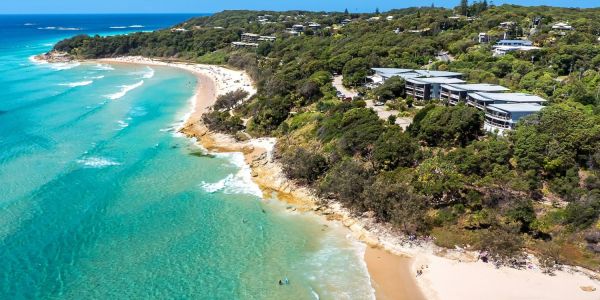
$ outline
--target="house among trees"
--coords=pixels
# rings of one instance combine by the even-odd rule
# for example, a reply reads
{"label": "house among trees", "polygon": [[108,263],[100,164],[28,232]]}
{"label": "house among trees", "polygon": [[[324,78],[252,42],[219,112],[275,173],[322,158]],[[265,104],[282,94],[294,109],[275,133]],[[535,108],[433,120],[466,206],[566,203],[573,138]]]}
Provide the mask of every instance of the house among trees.
{"label": "house among trees", "polygon": [[410,30],[406,30],[407,33],[414,33],[424,35],[428,34],[431,30],[431,28],[427,27],[429,28],[418,29]]}
{"label": "house among trees", "polygon": [[251,33],[243,33],[241,36],[241,41],[244,42],[250,43],[254,43],[258,42],[260,35]]}
{"label": "house among trees", "polygon": [[264,23],[262,24],[269,23],[270,23],[270,20],[274,17],[271,15],[261,15],[263,16],[258,16],[257,19],[259,23]]}
{"label": "house among trees", "polygon": [[510,90],[505,87],[499,85],[489,84],[442,84],[441,86],[440,99],[447,103],[449,105],[456,105],[460,102],[466,103],[467,99],[468,93],[475,92],[487,92],[492,93],[505,92]]}
{"label": "house among trees", "polygon": [[501,22],[499,26],[499,28],[506,30],[510,30],[511,29],[515,26],[516,26],[516,22],[511,21],[507,21],[505,22]]}
{"label": "house among trees", "polygon": [[492,104],[486,107],[485,112],[484,129],[491,132],[497,131],[502,135],[505,131],[514,129],[517,122],[521,119],[534,113],[541,111],[545,107],[538,104],[531,104],[521,103],[519,104]]}
{"label": "house among trees", "polygon": [[568,32],[574,30],[574,28],[570,25],[568,23],[562,22],[560,22],[553,25],[552,28],[553,33],[555,33],[559,35],[564,35]]}
{"label": "house among trees", "polygon": [[300,33],[305,31],[305,26],[300,24],[297,24],[292,26],[292,30]]}
{"label": "house among trees", "polygon": [[308,27],[314,30],[322,29],[321,28],[321,24],[314,22],[312,22],[308,24]]}
{"label": "house among trees", "polygon": [[527,40],[509,40],[505,39],[497,42],[497,44],[493,46],[494,56],[500,56],[504,55],[509,52],[518,51],[526,51],[537,50],[541,48],[533,46],[532,42]]}
{"label": "house among trees", "polygon": [[487,33],[483,32],[481,32],[480,34],[479,32],[478,38],[478,42],[481,43],[488,43],[489,41],[489,37]]}
{"label": "house among trees", "polygon": [[258,43],[248,42],[232,42],[232,46],[235,48],[255,48],[259,46],[259,44]]}
{"label": "house among trees", "polygon": [[[258,46],[259,41],[260,42],[274,42],[277,38],[273,36],[261,36],[257,34],[249,33],[243,33],[241,36],[241,43],[246,43],[247,45],[245,46],[250,46],[254,47]],[[256,46],[252,45],[249,44],[256,44]],[[244,46],[241,44],[237,46]]]}
{"label": "house among trees", "polygon": [[340,24],[343,26],[345,26],[351,23],[353,21],[350,19],[346,19],[342,20]]}

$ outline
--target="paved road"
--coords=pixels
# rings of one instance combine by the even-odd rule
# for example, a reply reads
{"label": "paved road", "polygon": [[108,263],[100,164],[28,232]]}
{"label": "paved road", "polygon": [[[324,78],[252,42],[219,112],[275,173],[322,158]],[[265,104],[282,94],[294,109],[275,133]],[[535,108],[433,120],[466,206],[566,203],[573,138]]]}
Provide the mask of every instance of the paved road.
{"label": "paved road", "polygon": [[443,62],[449,62],[454,61],[454,57],[447,52],[442,51],[438,53],[437,58],[439,60]]}
{"label": "paved road", "polygon": [[340,76],[334,76],[333,81],[333,85],[336,89],[338,91],[342,93],[347,97],[349,97],[353,98],[357,96],[358,96],[358,92],[345,88],[342,83],[343,79],[343,76],[339,75]]}

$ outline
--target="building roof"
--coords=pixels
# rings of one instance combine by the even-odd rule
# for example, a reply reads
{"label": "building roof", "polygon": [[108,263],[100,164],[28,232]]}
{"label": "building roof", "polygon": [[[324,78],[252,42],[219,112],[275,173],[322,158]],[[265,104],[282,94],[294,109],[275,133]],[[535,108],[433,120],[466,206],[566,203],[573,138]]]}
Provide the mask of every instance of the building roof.
{"label": "building roof", "polygon": [[446,77],[461,76],[461,73],[444,71],[439,71],[419,70],[411,69],[389,68],[373,68],[371,69],[385,77],[399,76],[404,78],[427,77]]}
{"label": "building roof", "polygon": [[554,24],[552,27],[552,29],[564,29],[569,30],[573,28],[572,26],[567,23],[563,22],[561,22]]}
{"label": "building roof", "polygon": [[446,84],[441,87],[449,90],[456,91],[467,91],[472,92],[476,91],[483,92],[502,92],[510,90],[505,87],[499,85],[489,84]]}
{"label": "building roof", "polygon": [[517,104],[492,104],[487,106],[487,109],[503,112],[514,113],[531,113],[538,112],[544,108],[544,106],[537,104],[519,103]]}
{"label": "building roof", "polygon": [[478,100],[485,101],[502,101],[514,103],[543,103],[548,101],[538,96],[529,94],[521,93],[500,93],[478,92],[468,93],[469,96]]}
{"label": "building roof", "polygon": [[445,84],[460,83],[464,83],[465,81],[460,79],[448,77],[424,77],[422,78],[410,78],[406,79],[407,81],[419,84]]}
{"label": "building roof", "polygon": [[526,51],[542,49],[540,47],[532,46],[509,46],[499,45],[495,45],[493,48],[497,51],[505,52],[514,51]]}
{"label": "building roof", "polygon": [[532,42],[527,40],[514,40],[504,39],[499,41],[498,40],[498,44],[511,43],[511,44],[518,43],[530,45],[532,45]]}

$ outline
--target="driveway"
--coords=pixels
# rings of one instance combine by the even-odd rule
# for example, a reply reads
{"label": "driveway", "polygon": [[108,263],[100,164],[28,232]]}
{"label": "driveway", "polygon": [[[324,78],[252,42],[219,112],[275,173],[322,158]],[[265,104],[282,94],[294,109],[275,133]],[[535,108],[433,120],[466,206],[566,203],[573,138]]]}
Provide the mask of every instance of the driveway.
{"label": "driveway", "polygon": [[347,97],[349,97],[353,98],[357,96],[358,96],[358,92],[345,88],[342,83],[343,79],[343,76],[339,75],[340,76],[334,76],[333,81],[333,85],[336,89],[338,91],[342,93]]}
{"label": "driveway", "polygon": [[[366,100],[367,107],[372,109],[376,112],[380,119],[387,121],[389,116],[393,115],[397,116],[400,112],[396,110],[386,110],[386,106],[385,105],[381,106],[375,106],[373,100]],[[411,124],[413,119],[409,117],[397,117],[396,121],[395,123],[404,129],[405,131],[410,124]]]}

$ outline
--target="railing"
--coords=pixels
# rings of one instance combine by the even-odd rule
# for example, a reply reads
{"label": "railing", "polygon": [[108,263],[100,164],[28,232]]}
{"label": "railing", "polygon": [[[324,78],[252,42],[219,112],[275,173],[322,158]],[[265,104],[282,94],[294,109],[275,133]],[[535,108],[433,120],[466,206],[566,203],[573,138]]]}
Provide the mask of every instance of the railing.
{"label": "railing", "polygon": [[511,119],[508,115],[504,115],[491,113],[489,112],[490,111],[486,112],[486,118],[490,118],[505,121],[510,121]]}
{"label": "railing", "polygon": [[488,126],[503,129],[512,129],[511,125],[509,124],[504,123],[490,122],[490,121],[486,119],[484,122],[486,126],[487,124]]}

